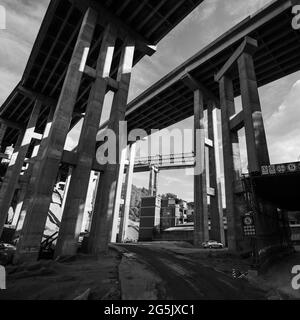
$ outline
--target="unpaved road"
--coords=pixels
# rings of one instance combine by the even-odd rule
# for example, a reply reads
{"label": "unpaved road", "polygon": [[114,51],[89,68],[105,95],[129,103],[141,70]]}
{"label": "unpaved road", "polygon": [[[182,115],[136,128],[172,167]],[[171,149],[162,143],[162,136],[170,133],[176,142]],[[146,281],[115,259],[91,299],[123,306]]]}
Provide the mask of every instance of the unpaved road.
{"label": "unpaved road", "polygon": [[176,300],[208,300],[212,299],[229,300],[252,300],[265,299],[264,292],[252,286],[245,280],[236,280],[221,272],[215,270],[211,267],[206,266],[195,260],[187,256],[174,254],[169,251],[154,247],[138,245],[122,245],[127,251],[136,254],[140,261],[144,261],[147,267],[157,276],[162,280],[159,286],[159,299]]}

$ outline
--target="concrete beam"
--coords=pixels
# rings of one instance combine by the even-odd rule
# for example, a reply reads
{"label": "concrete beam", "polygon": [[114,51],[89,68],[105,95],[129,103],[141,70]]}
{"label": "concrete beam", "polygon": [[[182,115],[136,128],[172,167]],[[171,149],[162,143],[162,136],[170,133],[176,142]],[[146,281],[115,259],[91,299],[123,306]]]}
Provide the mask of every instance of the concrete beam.
{"label": "concrete beam", "polygon": [[[112,78],[110,77],[106,77],[104,78],[107,82],[107,86],[111,91],[116,92],[118,90],[119,86],[118,82]],[[85,66],[84,73],[93,79],[96,80],[97,76],[97,72],[96,69],[92,68],[88,66]]]}
{"label": "concrete beam", "polygon": [[252,54],[257,50],[258,46],[258,42],[254,39],[250,37],[247,36],[242,43],[236,50],[225,64],[221,69],[215,76],[215,81],[218,82],[226,73],[230,72],[231,68],[232,68],[239,58],[244,52]]}
{"label": "concrete beam", "polygon": [[0,154],[0,159],[9,159],[9,156],[7,154],[1,153]]}
{"label": "concrete beam", "polygon": [[215,102],[218,107],[219,105],[219,99],[209,90],[199,81],[194,78],[191,74],[187,72],[181,79],[182,82],[192,91],[198,90],[198,88],[202,92],[205,99],[207,100],[211,100]]}
{"label": "concrete beam", "polygon": [[25,96],[26,96],[32,99],[33,100],[39,100],[41,101],[43,105],[52,106],[56,106],[58,101],[54,99],[39,93],[28,89],[20,85],[19,85],[17,89],[21,93]]}
{"label": "concrete beam", "polygon": [[[78,156],[77,152],[65,150],[64,149],[61,162],[69,165],[74,167],[77,166],[78,160]],[[94,160],[93,158],[92,170],[96,172],[103,172],[105,168],[105,165],[101,165],[98,163],[96,157]]]}
{"label": "concrete beam", "polygon": [[104,6],[99,3],[92,0],[87,0],[83,1],[79,0],[68,0],[71,2],[81,10],[84,11],[88,8],[92,8],[97,11],[99,16],[98,23],[105,27],[109,22],[116,27],[118,32],[118,37],[124,41],[129,37],[135,40],[136,49],[145,54],[151,56],[156,52],[156,48],[153,44],[149,44],[149,41],[143,37],[129,26],[122,21],[121,19],[111,12],[107,10]]}
{"label": "concrete beam", "polygon": [[119,83],[115,80],[109,77],[106,78],[108,88],[112,91],[115,92],[117,92],[119,88]]}
{"label": "concrete beam", "polygon": [[9,120],[5,120],[7,119],[0,118],[0,121],[1,125],[4,125],[10,128],[16,129],[19,130],[24,130],[25,128],[24,124],[19,123]]}
{"label": "concrete beam", "polygon": [[78,156],[76,152],[64,150],[62,156],[61,162],[67,164],[71,166],[76,166],[78,161]]}
{"label": "concrete beam", "polygon": [[232,117],[230,120],[230,130],[233,131],[238,131],[244,127],[244,112],[242,111]]}

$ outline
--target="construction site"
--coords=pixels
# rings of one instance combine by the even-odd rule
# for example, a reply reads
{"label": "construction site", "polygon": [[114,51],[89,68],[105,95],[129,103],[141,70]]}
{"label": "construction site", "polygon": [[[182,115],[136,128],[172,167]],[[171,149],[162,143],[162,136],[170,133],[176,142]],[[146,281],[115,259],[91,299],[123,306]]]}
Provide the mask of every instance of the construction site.
{"label": "construction site", "polygon": [[[0,264],[7,268],[6,290],[0,290],[0,300],[39,299],[62,300],[132,300],[289,299],[300,298],[300,292],[291,287],[291,269],[300,263],[300,161],[287,155],[283,158],[270,156],[268,129],[271,118],[263,103],[269,102],[282,81],[293,81],[292,92],[296,92],[300,75],[300,2],[296,0],[272,0],[224,30],[220,20],[221,33],[189,58],[178,64],[157,81],[132,98],[133,85],[143,83],[133,72],[141,63],[146,65],[143,77],[151,73],[162,43],[176,37],[175,31],[197,12],[200,16],[215,4],[211,20],[221,9],[219,0],[144,0],[45,0],[45,13],[21,79],[0,106]],[[70,147],[69,141],[75,130],[78,134],[76,143]],[[289,112],[283,102],[278,112]],[[189,131],[180,124],[187,120],[190,127]],[[163,137],[154,144],[153,139],[160,133]],[[137,175],[144,178],[143,183],[138,183]],[[182,128],[175,134],[171,129]],[[274,158],[288,161],[273,162]]]}

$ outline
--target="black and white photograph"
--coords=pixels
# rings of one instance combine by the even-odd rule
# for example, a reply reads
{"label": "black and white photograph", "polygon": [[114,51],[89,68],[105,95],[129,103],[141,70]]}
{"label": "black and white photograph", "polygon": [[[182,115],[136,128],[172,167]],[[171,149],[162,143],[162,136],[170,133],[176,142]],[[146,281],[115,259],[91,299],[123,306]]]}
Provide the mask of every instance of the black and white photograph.
{"label": "black and white photograph", "polygon": [[222,311],[221,303],[292,301],[300,299],[300,0],[0,0],[0,308],[19,309],[10,303],[54,302],[91,300],[100,318],[144,318],[148,316],[166,318],[203,317],[201,306],[210,301],[208,312]]}

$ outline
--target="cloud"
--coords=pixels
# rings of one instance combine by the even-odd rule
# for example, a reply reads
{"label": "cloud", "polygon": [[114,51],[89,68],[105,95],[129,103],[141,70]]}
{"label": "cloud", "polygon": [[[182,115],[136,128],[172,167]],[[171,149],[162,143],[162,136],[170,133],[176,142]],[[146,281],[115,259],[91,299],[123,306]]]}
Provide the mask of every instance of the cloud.
{"label": "cloud", "polygon": [[3,0],[0,4],[6,8],[6,30],[0,30],[0,61],[2,61],[1,68],[1,75],[2,79],[0,89],[0,104],[4,101],[21,78],[31,51],[34,42],[40,27],[41,23],[46,11],[49,0],[36,1],[30,0]]}
{"label": "cloud", "polygon": [[278,108],[265,122],[267,135],[272,162],[287,162],[299,160],[300,152],[300,128],[299,124],[300,118],[300,79],[293,84],[293,85],[290,91]]}
{"label": "cloud", "polygon": [[[158,44],[158,52],[152,57],[144,57],[134,69],[130,91],[130,99],[135,97],[176,67],[201,49],[210,42],[233,26],[239,21],[263,7],[271,0],[253,0],[249,1],[239,0],[205,0],[168,35]],[[300,129],[299,125],[300,115],[300,83],[298,82],[300,71],[260,89],[261,101],[271,159],[272,163],[297,160],[300,154]],[[7,30],[0,31],[0,58],[2,62],[0,68],[1,75],[0,94],[0,103],[4,101],[21,78],[35,39],[50,0],[2,0],[1,5],[4,5],[7,11]],[[172,192],[183,198],[192,199],[192,177],[185,176],[185,170],[176,172],[176,178],[173,172],[166,172],[160,175],[159,182],[161,189],[160,193]],[[66,144],[69,150],[76,146],[80,130],[78,126],[69,135]],[[137,176],[138,184],[148,186],[148,174]],[[192,122],[190,118],[185,124],[179,124],[173,127],[192,128]],[[106,118],[110,112],[108,106],[111,99],[107,99],[104,113]],[[242,146],[243,164],[246,165],[245,156],[245,147]]]}
{"label": "cloud", "polygon": [[239,0],[225,0],[227,1],[222,1],[225,5],[225,12],[229,15],[236,18],[241,19],[239,18],[244,18],[254,13],[259,10],[271,1],[272,0],[253,0],[249,1]]}

